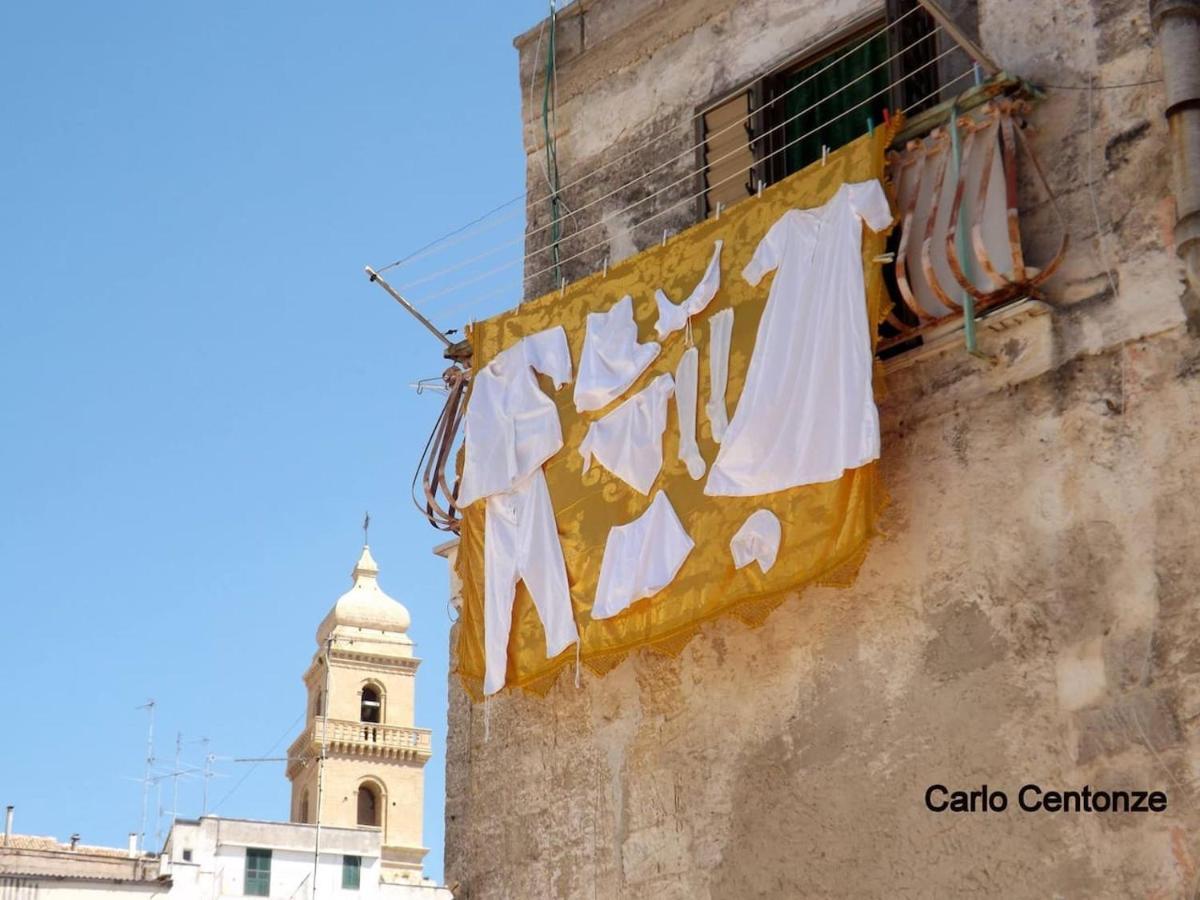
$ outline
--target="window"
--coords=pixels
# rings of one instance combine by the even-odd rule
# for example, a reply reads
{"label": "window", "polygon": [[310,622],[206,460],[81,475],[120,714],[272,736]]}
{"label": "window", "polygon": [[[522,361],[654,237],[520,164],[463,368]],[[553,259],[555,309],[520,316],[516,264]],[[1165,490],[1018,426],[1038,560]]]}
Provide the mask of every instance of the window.
{"label": "window", "polygon": [[361,857],[346,855],[343,857],[342,880],[342,888],[348,890],[359,890],[361,878]]}
{"label": "window", "polygon": [[375,686],[367,685],[362,688],[360,711],[360,721],[366,723],[381,723],[381,711],[382,707],[380,691]]}
{"label": "window", "polygon": [[303,823],[308,823],[310,810],[309,805],[309,793],[307,789],[302,794],[299,816],[299,821]]}
{"label": "window", "polygon": [[370,785],[364,784],[358,789],[357,804],[357,825],[379,826],[379,799],[377,790]]}
{"label": "window", "polygon": [[193,853],[192,849],[184,849],[182,852],[183,861],[188,862],[192,861],[193,857]]}
{"label": "window", "polygon": [[246,855],[244,894],[248,896],[269,896],[270,890],[271,850],[265,849],[247,848]]}
{"label": "window", "polygon": [[323,715],[324,699],[323,691],[319,689],[315,692],[313,706],[313,713],[314,717],[319,717]]}
{"label": "window", "polygon": [[823,148],[835,149],[859,137],[894,111],[903,110],[910,116],[940,102],[939,87],[947,86],[947,98],[966,88],[967,83],[948,83],[970,65],[963,54],[946,55],[953,42],[914,0],[887,0],[886,15],[835,39],[760,78],[703,111],[699,119],[704,186],[701,216],[713,215],[719,204],[727,205],[756,192],[759,182],[768,186],[822,158]]}

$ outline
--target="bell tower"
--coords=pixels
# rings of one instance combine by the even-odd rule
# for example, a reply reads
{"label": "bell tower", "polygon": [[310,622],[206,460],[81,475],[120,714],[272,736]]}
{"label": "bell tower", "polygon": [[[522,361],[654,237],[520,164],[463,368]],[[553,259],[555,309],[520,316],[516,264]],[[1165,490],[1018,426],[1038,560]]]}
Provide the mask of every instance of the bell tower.
{"label": "bell tower", "polygon": [[316,632],[317,649],[303,678],[307,693],[306,725],[288,752],[287,776],[292,785],[291,821],[376,828],[381,830],[381,879],[390,882],[421,882],[425,849],[422,845],[423,769],[431,754],[431,731],[414,727],[414,678],[419,663],[407,633],[411,618],[405,607],[382,591],[377,580],[379,570],[366,544],[352,574],[352,587],[336,601]]}

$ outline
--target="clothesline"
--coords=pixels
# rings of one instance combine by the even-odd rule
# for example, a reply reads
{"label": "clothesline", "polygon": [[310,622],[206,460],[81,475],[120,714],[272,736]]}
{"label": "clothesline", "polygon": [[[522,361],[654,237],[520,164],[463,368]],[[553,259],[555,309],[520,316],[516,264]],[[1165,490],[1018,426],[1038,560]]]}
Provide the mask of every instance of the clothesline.
{"label": "clothesline", "polygon": [[[820,132],[824,128],[880,96],[918,71],[914,70],[896,81],[812,130],[789,141],[757,161],[761,162],[770,159],[809,137]],[[623,230],[630,231],[662,216],[736,178],[744,177],[744,173],[736,172],[679,200],[634,224],[621,226]],[[439,296],[456,291],[517,265],[524,260],[514,260],[444,290],[424,300],[425,304]],[[439,314],[445,315],[475,306],[487,300],[508,292],[511,288],[511,284],[506,287],[439,310]],[[938,89],[910,106],[912,108],[973,74],[968,70],[949,80]],[[609,240],[605,239],[561,260],[559,265],[575,260],[597,249],[608,245]],[[546,267],[521,278],[522,284],[533,278],[551,271],[553,267]],[[951,50],[930,61],[935,62]],[[681,183],[682,178],[672,184]]]}
{"label": "clothesline", "polygon": [[[797,119],[820,107],[824,103],[871,76],[920,44],[941,32],[942,28],[938,26],[853,79],[839,86],[809,106],[767,130],[753,136],[746,145],[750,146],[779,131]],[[670,166],[679,160],[695,154],[714,138],[734,127],[740,126],[760,111],[765,105],[701,139],[697,143],[662,161],[629,181],[583,204],[563,218],[570,218],[619,194],[638,182]],[[515,239],[492,247],[477,255],[404,283],[402,289],[407,292],[413,288],[461,270],[474,263],[498,253],[511,246],[525,244],[549,230],[553,222],[534,229]],[[700,166],[683,177],[689,178],[708,168],[744,152],[739,146]],[[678,180],[638,200],[608,217],[622,214],[644,203],[678,183]],[[600,219],[565,237],[575,237],[602,225],[606,219]],[[539,254],[549,252],[554,245],[550,244],[527,252],[522,261],[526,261]],[[937,60],[953,52],[958,48],[952,47],[933,60]],[[801,85],[797,84],[778,96],[782,96]],[[439,295],[435,294],[419,302],[427,302]]]}
{"label": "clothesline", "polygon": [[[549,192],[534,200],[528,200],[528,191],[519,194],[499,204],[484,214],[411,252],[407,255],[376,269],[379,274],[413,262],[430,254],[433,248],[443,245],[452,246],[462,242],[452,240],[499,211],[527,198],[524,211],[585,182],[611,167],[627,160],[673,134],[675,129],[669,129],[648,139],[568,183],[559,186],[557,192]],[[707,136],[710,139],[748,121],[751,116],[769,107],[811,81],[899,24],[919,10],[920,6],[915,6],[848,49],[815,72],[764,103],[754,111]],[[684,123],[691,128],[703,118],[708,110],[700,110]],[[624,185],[622,189],[629,187],[649,173],[644,173]],[[514,218],[519,212],[515,211],[494,224]],[[925,36],[941,29],[940,24]],[[693,153],[702,143],[689,149]],[[479,231],[492,230],[490,226]]]}

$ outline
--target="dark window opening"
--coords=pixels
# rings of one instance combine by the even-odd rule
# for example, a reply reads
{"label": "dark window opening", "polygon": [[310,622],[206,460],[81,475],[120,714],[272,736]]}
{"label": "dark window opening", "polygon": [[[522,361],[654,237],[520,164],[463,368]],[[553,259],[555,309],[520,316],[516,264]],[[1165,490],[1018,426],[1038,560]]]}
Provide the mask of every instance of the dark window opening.
{"label": "dark window opening", "polygon": [[379,799],[377,791],[371,785],[361,785],[358,791],[357,800],[357,825],[379,826]]}
{"label": "dark window opening", "polygon": [[363,687],[362,691],[360,709],[360,721],[367,723],[381,723],[381,703],[379,689],[369,685]]}

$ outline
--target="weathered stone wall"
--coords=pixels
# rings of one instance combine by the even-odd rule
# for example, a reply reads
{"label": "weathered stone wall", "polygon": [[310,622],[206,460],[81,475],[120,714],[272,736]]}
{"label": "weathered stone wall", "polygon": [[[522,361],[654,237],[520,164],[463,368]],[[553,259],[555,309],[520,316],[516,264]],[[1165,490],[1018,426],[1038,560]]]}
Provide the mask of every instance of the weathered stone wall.
{"label": "weathered stone wall", "polygon": [[[451,682],[447,781],[446,880],[471,898],[596,897],[1194,897],[1200,880],[1200,550],[1200,347],[1171,240],[1170,170],[1161,91],[1154,85],[1093,91],[1050,89],[1034,116],[1035,141],[1070,226],[1074,249],[1048,290],[1047,305],[980,331],[985,360],[966,356],[958,342],[890,363],[882,464],[893,504],[853,589],[813,589],[781,606],[759,630],[729,620],[710,624],[677,659],[637,653],[602,680],[586,676],[579,690],[566,675],[545,699],[505,694],[490,700],[486,740],[483,710]],[[705,98],[756,74],[859,13],[853,3],[595,0],[581,3],[583,47],[563,48],[559,113],[564,181],[692,112]],[[978,14],[983,46],[1005,69],[1061,87],[1155,79],[1160,68],[1142,4],[980,0]],[[1015,809],[1017,790],[1030,781],[1047,788],[1162,789],[1170,803],[1161,814],[1026,814]],[[1005,789],[1013,808],[1001,813],[932,814],[922,800],[932,784]],[[1059,234],[1050,206],[1031,181],[1023,186],[1023,229],[1030,258],[1046,259]],[[611,232],[613,259],[652,240]],[[599,195],[629,179],[631,170],[615,165]],[[526,75],[536,32],[519,40]],[[531,150],[530,191],[543,182]]]}

